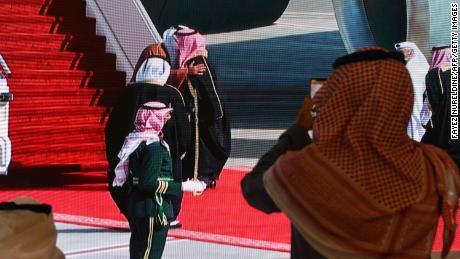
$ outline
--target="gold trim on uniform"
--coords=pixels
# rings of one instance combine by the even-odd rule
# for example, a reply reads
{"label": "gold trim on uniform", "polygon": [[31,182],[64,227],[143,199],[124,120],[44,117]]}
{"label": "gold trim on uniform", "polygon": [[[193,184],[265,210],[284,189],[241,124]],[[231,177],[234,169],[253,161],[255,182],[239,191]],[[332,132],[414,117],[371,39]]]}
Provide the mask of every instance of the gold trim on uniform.
{"label": "gold trim on uniform", "polygon": [[161,188],[161,182],[160,180],[157,188],[155,192],[156,193],[158,193]]}
{"label": "gold trim on uniform", "polygon": [[165,188],[163,194],[165,194],[169,186],[169,182],[166,181],[165,184]]}
{"label": "gold trim on uniform", "polygon": [[147,243],[147,247],[145,252],[144,255],[144,259],[148,259],[149,257],[150,250],[152,246],[153,233],[154,223],[153,217],[149,217],[149,231]]}

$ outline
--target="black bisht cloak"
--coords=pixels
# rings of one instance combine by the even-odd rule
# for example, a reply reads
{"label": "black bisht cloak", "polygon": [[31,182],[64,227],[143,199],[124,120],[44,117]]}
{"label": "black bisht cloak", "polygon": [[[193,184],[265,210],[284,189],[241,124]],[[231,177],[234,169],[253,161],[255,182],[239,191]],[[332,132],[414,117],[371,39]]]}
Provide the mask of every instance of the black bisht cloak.
{"label": "black bisht cloak", "polygon": [[112,184],[115,176],[114,170],[119,161],[117,156],[123,145],[126,136],[134,130],[134,124],[137,111],[144,103],[152,101],[158,101],[174,109],[171,118],[165,125],[163,129],[164,137],[165,141],[169,144],[173,166],[173,171],[174,181],[182,182],[182,162],[180,158],[186,151],[190,143],[190,123],[186,113],[183,99],[180,93],[176,88],[167,85],[162,86],[144,83],[134,83],[125,87],[111,113],[107,122],[105,130],[106,155],[109,165],[108,172],[107,172],[110,194],[124,215],[126,212],[126,199],[128,191],[127,183],[122,187],[113,187]]}
{"label": "black bisht cloak", "polygon": [[457,117],[457,122],[459,117],[460,116],[451,116],[451,69],[444,71],[440,70],[440,67],[429,71],[426,77],[427,94],[432,110],[432,121],[433,127],[428,128],[422,140],[423,143],[432,144],[446,151],[455,162],[460,170],[460,141],[458,140],[451,139],[451,117]]}
{"label": "black bisht cloak", "polygon": [[185,100],[186,108],[191,116],[192,135],[190,148],[187,152],[184,162],[184,171],[183,176],[189,178],[193,178],[194,174],[195,156],[195,110],[194,99],[189,88],[191,87],[196,90],[198,102],[199,151],[198,164],[198,178],[202,180],[218,180],[220,174],[226,162],[230,155],[231,147],[231,131],[228,116],[222,98],[214,69],[210,66],[206,57],[202,56],[198,56],[186,62],[190,64],[194,61],[194,65],[203,64],[206,66],[206,72],[202,75],[189,76],[187,81],[180,88]]}

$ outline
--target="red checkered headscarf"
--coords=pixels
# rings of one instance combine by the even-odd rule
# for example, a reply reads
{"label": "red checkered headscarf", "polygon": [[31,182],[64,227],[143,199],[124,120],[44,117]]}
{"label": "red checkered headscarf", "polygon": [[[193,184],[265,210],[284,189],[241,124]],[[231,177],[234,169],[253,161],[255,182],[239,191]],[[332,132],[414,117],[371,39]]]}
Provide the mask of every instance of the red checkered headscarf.
{"label": "red checkered headscarf", "polygon": [[432,50],[432,56],[431,60],[430,69],[438,68],[442,68],[451,65],[451,47],[449,46],[440,46],[438,47],[434,47]]}
{"label": "red checkered headscarf", "polygon": [[[354,62],[342,65],[335,70],[315,96],[313,100],[317,109],[317,116],[313,129],[314,143],[322,153],[338,166],[380,202],[394,209],[401,209],[419,199],[424,184],[423,180],[423,158],[416,150],[415,144],[407,135],[407,126],[411,115],[413,103],[413,93],[410,75],[402,62],[394,59],[383,59],[375,61]],[[358,51],[354,54],[367,53],[384,50],[377,48],[369,48]]]}
{"label": "red checkered headscarf", "polygon": [[162,129],[169,118],[166,115],[174,109],[166,107],[164,103],[151,101],[144,104],[137,112],[134,125],[135,129],[126,137],[118,156],[120,160],[115,169],[115,174],[116,176],[113,183],[113,186],[122,186],[126,181],[129,169],[129,157],[138,147],[142,142],[146,142],[146,146],[152,143],[161,141],[164,146],[169,150],[169,148],[166,142],[162,141]]}
{"label": "red checkered headscarf", "polygon": [[134,126],[135,127],[134,132],[137,133],[143,133],[158,136],[162,136],[162,129],[167,120],[166,118],[167,114],[171,112],[174,109],[166,107],[164,103],[159,102],[155,102],[151,101],[153,102],[148,102],[143,105],[138,111],[136,115]]}
{"label": "red checkered headscarf", "polygon": [[178,41],[179,53],[179,67],[186,67],[188,61],[196,57],[201,55],[206,56],[207,54],[205,39],[203,35],[192,29],[188,28],[184,28],[176,32],[176,36]]}

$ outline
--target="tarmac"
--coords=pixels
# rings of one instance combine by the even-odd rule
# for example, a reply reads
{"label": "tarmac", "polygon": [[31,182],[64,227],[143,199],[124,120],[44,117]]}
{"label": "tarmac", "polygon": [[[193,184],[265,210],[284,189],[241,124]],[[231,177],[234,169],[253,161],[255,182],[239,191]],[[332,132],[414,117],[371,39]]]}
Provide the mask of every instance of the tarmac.
{"label": "tarmac", "polygon": [[[100,228],[80,226],[69,224],[57,223],[58,233],[58,246],[65,254],[67,258],[95,258],[102,259],[129,258],[129,232],[121,232]],[[187,240],[168,237],[163,256],[164,259],[194,258],[199,259],[235,258],[248,259],[252,258],[263,259],[280,259],[289,257],[288,253],[266,251],[259,249],[255,249],[231,246],[212,243]]]}
{"label": "tarmac", "polygon": [[[310,78],[327,77],[332,70],[332,64],[335,59],[347,53],[342,41],[334,15],[331,1],[292,0],[280,19],[270,26],[235,32],[206,35],[209,53],[210,63],[215,67],[218,79],[223,92],[232,128],[257,129],[285,129],[291,125],[301,104],[303,99],[309,92],[308,82]],[[235,155],[239,156],[237,148]],[[241,144],[237,141],[236,146]]]}

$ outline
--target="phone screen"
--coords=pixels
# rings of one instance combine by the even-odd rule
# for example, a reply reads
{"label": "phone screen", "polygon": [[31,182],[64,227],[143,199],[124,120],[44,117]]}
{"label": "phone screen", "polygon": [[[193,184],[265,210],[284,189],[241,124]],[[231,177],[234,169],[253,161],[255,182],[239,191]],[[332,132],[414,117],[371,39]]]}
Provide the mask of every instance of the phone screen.
{"label": "phone screen", "polygon": [[326,80],[326,78],[315,78],[310,80],[310,98],[313,98],[316,93],[321,87],[325,82]]}

